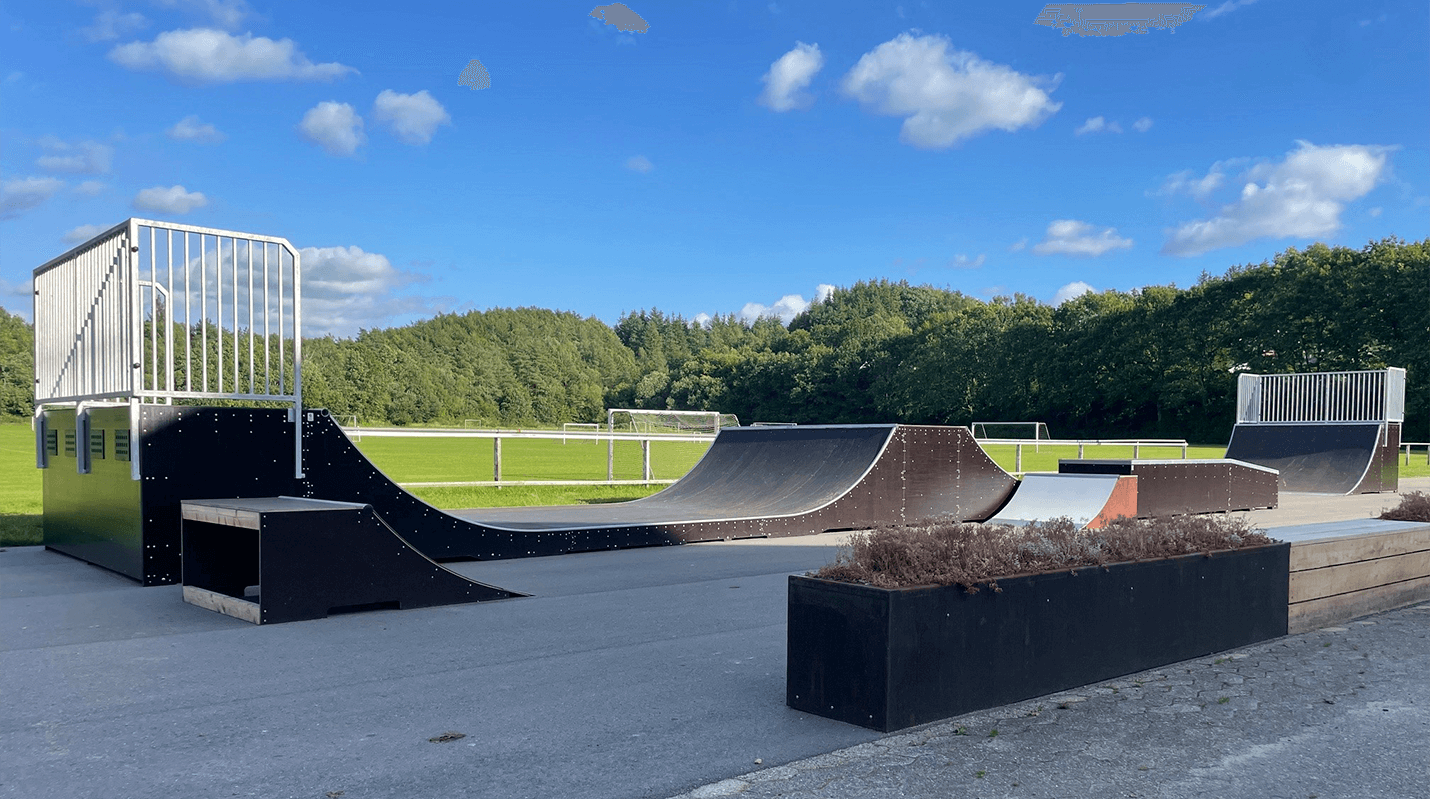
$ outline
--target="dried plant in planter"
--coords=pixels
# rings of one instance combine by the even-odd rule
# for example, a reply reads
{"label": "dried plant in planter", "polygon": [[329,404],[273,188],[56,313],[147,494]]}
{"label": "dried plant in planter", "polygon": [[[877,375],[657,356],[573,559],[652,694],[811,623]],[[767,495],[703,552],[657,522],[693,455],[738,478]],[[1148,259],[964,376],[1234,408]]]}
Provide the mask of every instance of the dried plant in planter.
{"label": "dried plant in planter", "polygon": [[907,525],[889,526],[855,534],[832,563],[809,576],[885,588],[898,588],[929,585],[960,585],[973,594],[984,584],[997,591],[996,580],[1005,577],[1272,544],[1272,540],[1240,517],[1218,516],[1182,516],[1144,520],[1120,518],[1098,530],[1082,530],[1067,517],[1017,527],[931,519]]}
{"label": "dried plant in planter", "polygon": [[1430,495],[1420,491],[1415,491],[1403,495],[1398,506],[1392,509],[1383,511],[1379,518],[1389,520],[1424,522],[1430,522]]}

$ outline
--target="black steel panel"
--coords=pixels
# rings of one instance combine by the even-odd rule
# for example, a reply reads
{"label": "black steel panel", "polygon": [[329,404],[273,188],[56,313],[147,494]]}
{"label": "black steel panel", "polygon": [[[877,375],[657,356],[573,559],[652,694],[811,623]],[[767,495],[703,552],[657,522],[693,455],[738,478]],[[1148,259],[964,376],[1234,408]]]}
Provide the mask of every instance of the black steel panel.
{"label": "black steel panel", "polygon": [[[44,545],[49,548],[114,571],[147,584],[153,584],[146,577],[140,483],[130,479],[130,464],[117,458],[91,458],[90,473],[78,474],[75,447],[75,413],[73,409],[55,409],[44,411],[44,423],[66,446],[49,456],[49,464],[42,474]],[[91,432],[98,432],[129,428],[128,408],[98,407],[89,410]]]}
{"label": "black steel panel", "polygon": [[191,520],[183,521],[184,583],[245,600],[244,588],[257,585],[258,594],[246,598],[258,604],[260,624],[322,618],[339,611],[386,607],[403,609],[510,598],[525,595],[474,582],[424,557],[382,522],[369,505],[329,510],[307,500],[266,498],[208,503],[199,500],[189,505],[225,508],[255,507],[260,529],[254,530]]}
{"label": "black steel panel", "polygon": [[1137,515],[1143,517],[1219,512],[1277,507],[1279,496],[1275,474],[1230,459],[1214,460],[1082,460],[1064,459],[1059,461],[1059,472],[1067,474],[1099,474],[1134,475],[1138,476]]}
{"label": "black steel panel", "polygon": [[[1380,423],[1336,423],[1332,424],[1239,424],[1235,426],[1227,451],[1226,457],[1274,468],[1280,472],[1280,489],[1284,491],[1335,494],[1363,493],[1395,490],[1398,486],[1398,462],[1395,455],[1400,433],[1398,424],[1390,424],[1390,435],[1382,438]],[[1390,447],[1387,438],[1394,440],[1396,447]]]}
{"label": "black steel panel", "polygon": [[1288,617],[1289,543],[1265,547],[1175,558],[999,580],[1000,593],[986,589],[971,595],[956,586],[886,590],[794,576],[790,579],[788,609],[787,704],[794,708],[885,732],[1018,701],[1285,635]]}

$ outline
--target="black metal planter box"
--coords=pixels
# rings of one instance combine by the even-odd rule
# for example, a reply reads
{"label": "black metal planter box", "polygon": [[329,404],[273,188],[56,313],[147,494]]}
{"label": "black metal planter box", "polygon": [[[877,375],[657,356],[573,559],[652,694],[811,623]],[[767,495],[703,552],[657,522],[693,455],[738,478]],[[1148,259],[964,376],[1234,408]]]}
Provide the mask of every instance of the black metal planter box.
{"label": "black metal planter box", "polygon": [[1289,543],[1020,577],[998,580],[1001,593],[984,588],[972,595],[957,586],[883,589],[798,576],[790,577],[788,604],[787,704],[796,709],[886,732],[1026,699],[1285,635],[1287,631]]}

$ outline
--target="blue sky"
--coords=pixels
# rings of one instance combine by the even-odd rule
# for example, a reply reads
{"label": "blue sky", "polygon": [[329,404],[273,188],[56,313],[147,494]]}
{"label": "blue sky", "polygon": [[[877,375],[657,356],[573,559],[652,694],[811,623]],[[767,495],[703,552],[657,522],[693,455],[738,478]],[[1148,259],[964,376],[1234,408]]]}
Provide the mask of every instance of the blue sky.
{"label": "blue sky", "polygon": [[[595,2],[272,3],[261,0],[46,0],[0,9],[0,306],[28,315],[30,271],[92,233],[132,215],[286,237],[304,252],[306,333],[346,335],[451,311],[525,305],[567,310],[613,322],[625,311],[653,307],[690,318],[727,313],[791,315],[829,287],[882,278],[947,287],[984,299],[1017,291],[1053,303],[1076,291],[1183,284],[1316,241],[1355,247],[1390,235],[1416,241],[1430,235],[1430,18],[1425,3],[1214,1],[1177,29],[1110,37],[1067,36],[1034,24],[1041,2],[627,2],[650,29],[626,33],[591,16]],[[458,75],[475,58],[489,71],[490,89],[459,86]]]}

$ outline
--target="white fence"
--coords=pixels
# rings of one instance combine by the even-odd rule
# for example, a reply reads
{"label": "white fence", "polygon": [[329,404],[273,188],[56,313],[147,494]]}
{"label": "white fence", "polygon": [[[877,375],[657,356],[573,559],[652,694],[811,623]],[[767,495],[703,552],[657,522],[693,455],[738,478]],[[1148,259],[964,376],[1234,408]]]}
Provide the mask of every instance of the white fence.
{"label": "white fence", "polygon": [[1284,424],[1366,422],[1403,422],[1405,403],[1405,369],[1391,367],[1380,370],[1282,374],[1272,375],[1240,374],[1238,380],[1237,423]]}
{"label": "white fence", "polygon": [[[34,270],[35,398],[38,416],[46,404],[75,404],[79,424],[89,403],[126,400],[131,407],[131,427],[137,430],[139,403],[171,403],[177,399],[271,401],[288,405],[294,426],[301,425],[301,258],[287,239],[131,218]],[[301,434],[295,426],[295,472],[301,476]],[[139,474],[139,451],[137,447],[130,466],[136,480]],[[40,466],[45,465],[43,447],[36,448]]]}

